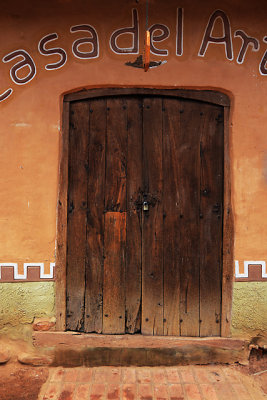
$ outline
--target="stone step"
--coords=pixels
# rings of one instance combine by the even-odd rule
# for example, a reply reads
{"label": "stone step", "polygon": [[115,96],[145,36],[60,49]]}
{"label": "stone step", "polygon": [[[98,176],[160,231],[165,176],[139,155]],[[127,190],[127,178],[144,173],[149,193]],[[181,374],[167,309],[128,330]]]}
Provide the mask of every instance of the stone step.
{"label": "stone step", "polygon": [[107,335],[87,334],[72,332],[40,332],[33,332],[33,342],[35,347],[43,350],[49,354],[53,359],[52,365],[56,366],[71,367],[84,365],[92,367],[95,366],[164,366],[223,363],[224,364],[241,363],[239,364],[248,364],[249,352],[248,342],[244,340],[216,337],[210,338],[193,338],[158,336],[128,335]]}

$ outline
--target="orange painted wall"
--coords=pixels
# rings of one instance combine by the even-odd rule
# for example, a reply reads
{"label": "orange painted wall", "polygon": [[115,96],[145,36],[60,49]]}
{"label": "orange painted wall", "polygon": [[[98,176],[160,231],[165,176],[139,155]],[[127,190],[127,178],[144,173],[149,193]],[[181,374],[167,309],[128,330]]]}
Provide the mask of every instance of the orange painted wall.
{"label": "orange painted wall", "polygon": [[[54,262],[56,230],[56,206],[58,185],[59,143],[61,124],[61,111],[63,94],[83,88],[107,86],[139,86],[154,87],[214,89],[227,93],[232,100],[230,137],[231,149],[232,197],[234,209],[235,237],[234,255],[238,261],[251,260],[267,260],[267,101],[267,76],[259,74],[259,64],[267,48],[267,43],[262,42],[267,33],[266,17],[267,13],[267,0],[243,1],[220,0],[203,2],[180,0],[159,1],[149,0],[149,24],[161,22],[170,28],[170,37],[156,46],[169,50],[169,57],[150,56],[155,60],[166,59],[167,63],[146,73],[142,70],[125,66],[125,62],[135,60],[136,55],[116,55],[109,49],[109,39],[113,30],[131,25],[131,8],[138,9],[140,28],[140,55],[143,50],[145,22],[145,0],[83,1],[79,0],[29,1],[22,3],[16,0],[12,0],[1,5],[0,21],[1,57],[17,49],[24,49],[30,53],[37,67],[37,74],[32,81],[24,85],[16,85],[10,79],[9,70],[18,60],[7,63],[0,62],[0,93],[11,87],[14,91],[7,100],[0,102],[1,121],[0,130],[1,152],[0,163],[1,219],[0,262]],[[226,60],[224,45],[209,45],[205,57],[199,57],[198,53],[209,17],[217,8],[226,12],[231,23],[235,61]],[[87,35],[83,33],[70,33],[70,26],[87,23],[94,26],[99,35],[100,51],[99,58],[88,60],[75,58],[71,50],[73,41]],[[59,56],[43,56],[38,51],[38,42],[43,36],[55,32],[59,35],[59,39],[51,43],[51,47],[58,46],[66,50],[68,57],[67,63],[60,69],[52,71],[45,70],[45,65],[57,61]],[[240,37],[234,38],[234,33],[239,28],[259,40],[260,50],[253,53],[249,47],[244,63],[240,66],[236,61],[241,45]],[[179,58],[175,53],[176,7],[184,7],[184,54]],[[214,32],[220,35],[221,27],[219,22]],[[26,75],[27,70],[18,73]]]}

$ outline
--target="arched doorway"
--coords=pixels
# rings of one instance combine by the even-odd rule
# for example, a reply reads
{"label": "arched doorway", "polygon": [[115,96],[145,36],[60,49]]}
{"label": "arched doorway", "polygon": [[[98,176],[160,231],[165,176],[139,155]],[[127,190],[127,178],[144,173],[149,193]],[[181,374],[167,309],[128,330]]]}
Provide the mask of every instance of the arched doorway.
{"label": "arched doorway", "polygon": [[67,200],[66,259],[66,330],[112,334],[139,333],[153,335],[196,336],[222,336],[223,290],[223,262],[225,203],[224,185],[225,121],[225,108],[226,96],[213,92],[205,92],[138,89],[111,89],[96,92],[94,96],[78,98],[69,101],[68,176]]}

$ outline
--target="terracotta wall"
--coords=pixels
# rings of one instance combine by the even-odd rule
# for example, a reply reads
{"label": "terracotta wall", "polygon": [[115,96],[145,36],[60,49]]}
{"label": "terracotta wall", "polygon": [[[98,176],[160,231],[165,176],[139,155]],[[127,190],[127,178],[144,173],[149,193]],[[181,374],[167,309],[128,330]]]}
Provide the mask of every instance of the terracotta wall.
{"label": "terracotta wall", "polygon": [[[260,0],[243,2],[223,0],[202,2],[196,1],[164,1],[149,0],[149,26],[158,23],[166,25],[170,33],[169,37],[153,44],[160,50],[168,50],[168,55],[150,55],[153,60],[168,62],[145,73],[142,69],[126,66],[126,62],[133,62],[138,54],[115,54],[110,47],[111,33],[120,28],[133,26],[132,10],[136,8],[139,20],[139,54],[143,52],[145,24],[145,0],[95,1],[67,0],[27,2],[22,5],[18,0],[12,0],[1,5],[0,22],[1,56],[6,62],[0,61],[0,92],[4,98],[10,88],[13,92],[5,100],[0,101],[1,117],[0,135],[1,145],[0,167],[1,171],[1,219],[0,262],[2,266],[2,281],[12,281],[14,268],[18,279],[25,280],[24,263],[44,263],[34,268],[28,265],[28,280],[38,280],[41,272],[44,279],[52,277],[55,258],[56,218],[56,206],[58,185],[59,145],[61,122],[62,100],[64,93],[85,88],[108,86],[139,86],[163,88],[182,88],[214,89],[227,93],[231,100],[230,141],[231,152],[232,198],[234,210],[234,256],[240,273],[244,273],[244,261],[262,262],[259,267],[248,266],[248,270],[260,267],[256,280],[267,280],[265,275],[267,258],[267,148],[267,105],[266,101],[267,81],[267,53],[266,0]],[[198,56],[209,19],[216,10],[222,10],[229,19],[233,49],[233,61],[227,58],[224,44],[209,43],[204,56]],[[70,32],[70,27],[88,23],[97,31],[100,55],[96,58],[78,58],[73,54],[72,45],[78,39],[93,35],[87,32]],[[22,60],[22,56],[8,60],[19,49],[26,51],[34,61],[36,73],[28,83],[17,84],[11,79],[10,69]],[[183,9],[183,55],[176,55],[177,8]],[[253,44],[259,51],[249,46],[242,64],[237,62],[242,44],[239,30],[256,39]],[[56,39],[46,43],[46,49],[61,48],[61,55],[41,55],[38,46],[41,39],[52,33],[58,34]],[[217,37],[224,36],[222,18],[218,17],[211,34]],[[132,47],[132,35],[125,35],[117,40],[120,47]],[[57,64],[65,52],[67,56],[66,62],[61,68],[46,70],[47,64]],[[27,66],[17,71],[17,78],[21,81],[32,72]],[[90,52],[93,48],[89,43],[78,48],[83,52]]]}

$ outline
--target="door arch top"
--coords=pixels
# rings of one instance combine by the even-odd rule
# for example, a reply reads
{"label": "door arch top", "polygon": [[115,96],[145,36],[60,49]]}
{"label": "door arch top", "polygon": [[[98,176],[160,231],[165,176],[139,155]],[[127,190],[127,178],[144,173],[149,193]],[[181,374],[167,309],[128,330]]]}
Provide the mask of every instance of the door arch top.
{"label": "door arch top", "polygon": [[88,99],[91,98],[111,96],[134,95],[148,95],[167,96],[195,100],[207,103],[217,104],[226,107],[230,107],[230,100],[228,96],[224,93],[218,91],[208,90],[201,90],[179,89],[163,89],[141,88],[99,88],[95,89],[89,89],[71,93],[64,95],[64,102],[68,102]]}

